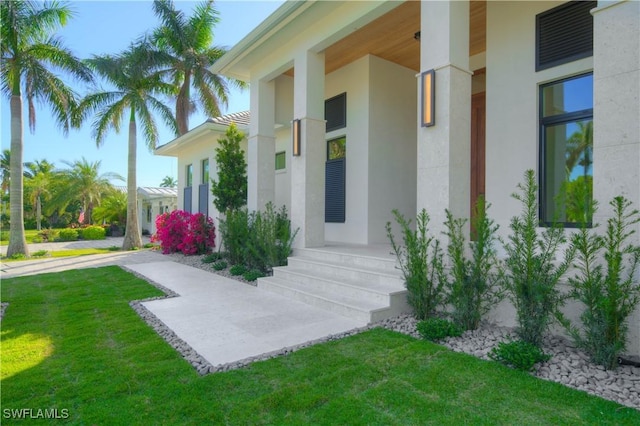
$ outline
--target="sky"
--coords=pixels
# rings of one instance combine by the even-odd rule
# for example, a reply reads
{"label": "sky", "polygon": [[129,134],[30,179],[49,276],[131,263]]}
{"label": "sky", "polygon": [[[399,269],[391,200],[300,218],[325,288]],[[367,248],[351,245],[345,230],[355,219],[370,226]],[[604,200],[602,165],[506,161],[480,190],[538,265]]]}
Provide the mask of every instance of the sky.
{"label": "sky", "polygon": [[[153,12],[151,1],[99,1],[85,0],[66,2],[76,15],[56,34],[63,39],[65,44],[78,58],[87,58],[95,54],[118,54],[142,34],[158,26],[159,22]],[[101,147],[97,148],[91,132],[91,118],[78,130],[71,130],[66,138],[50,117],[51,113],[48,107],[37,105],[36,115],[37,121],[35,133],[28,131],[26,107],[23,113],[24,123],[24,162],[46,159],[58,168],[69,168],[63,161],[72,163],[84,157],[90,162],[101,161],[100,173],[116,172],[125,178],[127,174],[127,126],[122,126],[120,134],[110,131]],[[216,1],[220,21],[214,29],[214,44],[231,48],[279,7],[284,2],[275,0],[253,1]],[[177,178],[177,158],[152,155],[138,132],[137,171],[137,186],[156,187],[166,175]],[[2,119],[0,146],[4,149],[10,149],[10,123],[9,100],[2,96],[0,107]],[[229,104],[223,114],[249,110],[249,92],[232,89],[229,96]],[[175,139],[173,133],[164,127],[161,120],[157,120],[160,131],[158,146]],[[185,1],[175,1],[177,8],[189,13],[198,2]],[[208,118],[200,112],[191,116],[189,124],[192,129]],[[87,88],[76,83],[76,92],[85,93]],[[112,184],[125,186],[125,182],[115,180]],[[174,104],[168,103],[169,107],[174,109]]]}

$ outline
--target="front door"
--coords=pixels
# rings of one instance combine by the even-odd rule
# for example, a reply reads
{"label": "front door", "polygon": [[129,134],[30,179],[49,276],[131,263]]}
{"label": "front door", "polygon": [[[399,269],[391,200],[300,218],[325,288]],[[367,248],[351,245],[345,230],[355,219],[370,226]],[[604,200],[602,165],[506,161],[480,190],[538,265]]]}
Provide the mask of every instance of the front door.
{"label": "front door", "polygon": [[473,214],[475,205],[479,196],[485,196],[485,134],[486,100],[485,92],[483,92],[472,95],[471,110],[471,185],[470,192],[471,218]]}
{"label": "front door", "polygon": [[325,169],[325,222],[330,223],[345,223],[346,195],[346,137],[341,137],[327,141],[327,159]]}

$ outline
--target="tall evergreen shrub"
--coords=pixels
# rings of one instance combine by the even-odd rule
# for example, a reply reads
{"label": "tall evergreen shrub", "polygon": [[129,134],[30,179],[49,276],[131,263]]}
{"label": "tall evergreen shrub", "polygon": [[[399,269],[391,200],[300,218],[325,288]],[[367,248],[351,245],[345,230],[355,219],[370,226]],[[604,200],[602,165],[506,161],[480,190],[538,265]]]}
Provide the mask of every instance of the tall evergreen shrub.
{"label": "tall evergreen shrub", "polygon": [[412,230],[411,221],[406,219],[398,210],[393,210],[393,215],[401,228],[402,236],[402,244],[396,241],[391,228],[391,223],[387,221],[386,228],[387,234],[401,269],[408,292],[408,303],[413,308],[415,316],[420,320],[424,320],[433,316],[445,300],[444,287],[445,280],[443,262],[443,252],[438,239],[428,233],[429,216],[424,208],[416,217],[416,231]]}
{"label": "tall evergreen shrub", "polygon": [[564,230],[560,225],[552,225],[538,233],[538,188],[533,170],[526,170],[524,177],[526,182],[516,185],[520,192],[511,196],[522,203],[522,211],[520,215],[512,218],[510,224],[511,234],[505,246],[507,257],[505,262],[506,275],[503,281],[506,292],[516,309],[518,326],[517,335],[522,341],[541,347],[543,337],[563,300],[558,288],[559,281],[571,264],[574,251],[570,248],[565,251],[563,260],[559,262],[556,256],[561,247],[566,241]]}
{"label": "tall evergreen shrub", "polygon": [[213,202],[218,211],[226,213],[229,210],[237,210],[246,204],[247,198],[247,177],[246,172],[247,166],[244,156],[244,152],[240,146],[240,142],[244,139],[244,134],[238,130],[236,125],[233,122],[229,127],[224,137],[218,140],[219,145],[216,149],[216,162],[218,170],[218,180],[211,179],[211,192],[214,198]]}
{"label": "tall evergreen shrub", "polygon": [[452,308],[451,316],[454,323],[467,330],[473,330],[477,328],[482,318],[503,296],[499,286],[500,272],[495,245],[497,241],[496,233],[499,227],[487,215],[488,206],[481,196],[474,207],[474,214],[471,220],[476,237],[475,241],[468,242],[470,257],[466,253],[466,242],[464,230],[468,223],[466,219],[455,219],[450,211],[446,210],[447,221],[445,223],[447,230],[445,234],[449,239],[447,250],[449,260],[448,301]]}
{"label": "tall evergreen shrub", "polygon": [[576,344],[590,354],[592,360],[608,369],[616,368],[618,357],[625,348],[628,328],[627,319],[640,301],[640,286],[636,275],[640,262],[640,246],[628,242],[635,232],[633,227],[640,222],[640,211],[631,208],[631,202],[622,196],[614,198],[610,203],[615,214],[607,221],[607,229],[605,235],[599,235],[595,230],[582,226],[579,232],[573,235],[571,243],[577,254],[574,266],[576,274],[569,279],[571,290],[570,296],[583,304],[585,308],[581,315],[582,329],[565,322]]}

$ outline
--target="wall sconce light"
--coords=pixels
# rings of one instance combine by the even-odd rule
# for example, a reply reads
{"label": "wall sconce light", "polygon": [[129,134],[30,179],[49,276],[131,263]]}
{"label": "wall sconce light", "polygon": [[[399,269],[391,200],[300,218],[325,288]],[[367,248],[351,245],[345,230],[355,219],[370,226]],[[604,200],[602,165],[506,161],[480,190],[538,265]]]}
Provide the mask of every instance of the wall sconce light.
{"label": "wall sconce light", "polygon": [[435,125],[435,70],[431,69],[422,73],[421,78],[422,89],[421,98],[422,113],[421,115],[422,127],[429,127]]}
{"label": "wall sconce light", "polygon": [[293,156],[300,156],[301,150],[301,134],[300,119],[294,119],[292,123],[292,129],[293,151]]}

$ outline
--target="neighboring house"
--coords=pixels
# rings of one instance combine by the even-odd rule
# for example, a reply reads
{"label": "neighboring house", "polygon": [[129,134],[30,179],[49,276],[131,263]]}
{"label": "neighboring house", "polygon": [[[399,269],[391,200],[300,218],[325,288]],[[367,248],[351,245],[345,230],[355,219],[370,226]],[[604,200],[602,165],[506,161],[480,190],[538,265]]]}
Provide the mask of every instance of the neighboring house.
{"label": "neighboring house", "polygon": [[[235,123],[239,130],[247,135],[250,115],[248,110],[210,119],[181,136],[157,148],[154,154],[166,156],[177,157],[178,161],[178,205],[180,209],[194,213],[200,212],[215,219],[216,230],[218,226],[218,219],[220,215],[213,203],[210,181],[212,179],[216,180],[218,171],[215,159],[219,139],[224,137],[230,124]],[[240,144],[246,156],[247,148],[247,142],[245,138]]]}
{"label": "neighboring house", "polygon": [[177,188],[153,187],[138,187],[138,208],[139,228],[143,234],[148,234],[152,235],[156,233],[156,226],[155,221],[158,215],[176,210],[178,206]]}
{"label": "neighboring house", "polygon": [[[269,201],[289,206],[293,226],[298,228],[296,255],[307,259],[312,253],[338,251],[338,243],[371,247],[386,243],[385,223],[392,220],[392,208],[410,217],[424,207],[431,214],[431,231],[440,236],[447,208],[457,217],[468,217],[478,195],[484,194],[492,206],[490,212],[505,237],[509,232],[509,219],[521,211],[521,205],[511,197],[526,169],[534,169],[539,177],[540,222],[544,224],[558,218],[571,227],[581,212],[568,202],[555,207],[561,186],[578,186],[599,201],[599,210],[593,221],[604,225],[611,212],[607,202],[620,193],[640,207],[640,1],[565,2],[399,1],[288,1],[214,64],[211,71],[251,83],[251,121],[248,133],[248,208],[260,209]],[[162,154],[178,155],[170,147],[208,142],[205,130],[198,128],[157,150]],[[630,317],[629,352],[640,355],[640,308]],[[181,187],[187,163],[197,168],[204,151],[190,148],[180,166]],[[491,317],[500,324],[514,325],[513,308],[505,303]],[[297,284],[277,271],[273,280],[262,280],[265,286],[288,286],[292,293]],[[284,164],[284,172],[275,172],[274,157]],[[576,307],[569,307],[569,314],[576,317]],[[633,236],[638,244],[640,232]]]}

